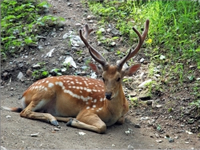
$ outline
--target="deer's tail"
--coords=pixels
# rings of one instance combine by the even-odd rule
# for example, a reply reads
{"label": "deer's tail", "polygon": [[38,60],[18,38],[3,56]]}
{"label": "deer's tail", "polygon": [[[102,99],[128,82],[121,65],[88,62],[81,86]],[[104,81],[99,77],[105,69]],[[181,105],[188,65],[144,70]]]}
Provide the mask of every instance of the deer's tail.
{"label": "deer's tail", "polygon": [[3,106],[1,108],[5,110],[12,111],[12,112],[16,112],[20,113],[23,109],[21,108],[13,107],[11,108]]}

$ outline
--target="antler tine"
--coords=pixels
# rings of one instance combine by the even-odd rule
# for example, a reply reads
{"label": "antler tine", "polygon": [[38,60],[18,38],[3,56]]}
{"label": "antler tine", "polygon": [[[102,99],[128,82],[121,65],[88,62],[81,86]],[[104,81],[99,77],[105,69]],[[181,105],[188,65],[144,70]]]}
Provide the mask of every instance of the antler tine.
{"label": "antler tine", "polygon": [[84,28],[84,38],[87,39],[88,39],[89,34],[93,31],[93,29],[89,29],[89,26],[86,24]]}
{"label": "antler tine", "polygon": [[124,63],[131,58],[137,54],[137,53],[141,47],[145,39],[148,32],[149,26],[149,20],[146,20],[145,24],[145,28],[142,34],[142,36],[138,31],[138,30],[133,27],[132,29],[134,30],[137,35],[138,35],[139,39],[138,43],[135,49],[131,52],[131,48],[128,54],[122,59],[118,65],[120,71],[122,68]]}
{"label": "antler tine", "polygon": [[88,43],[87,39],[89,35],[93,30],[94,29],[89,29],[89,26],[87,25],[85,25],[84,32],[85,30],[84,35],[84,36],[83,38],[82,30],[79,30],[80,37],[81,39],[84,43],[88,49],[90,54],[94,60],[95,60],[102,65],[103,69],[106,65],[106,61],[104,57]]}

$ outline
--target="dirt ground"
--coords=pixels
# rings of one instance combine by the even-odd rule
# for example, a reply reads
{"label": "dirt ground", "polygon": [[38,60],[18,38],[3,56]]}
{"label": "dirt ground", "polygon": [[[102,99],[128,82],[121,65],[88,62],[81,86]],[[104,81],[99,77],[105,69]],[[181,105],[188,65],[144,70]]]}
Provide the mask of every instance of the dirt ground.
{"label": "dirt ground", "polygon": [[[92,132],[71,127],[67,127],[65,123],[60,122],[61,129],[58,129],[48,123],[29,119],[21,118],[18,113],[9,112],[1,109],[1,149],[83,149],[200,149],[200,139],[198,138],[198,134],[192,134],[184,124],[182,124],[177,120],[172,120],[164,115],[161,109],[157,110],[157,109],[146,110],[146,106],[139,108],[131,107],[126,117],[125,125],[115,125],[108,128],[106,134],[99,134]],[[91,58],[86,48],[82,47],[79,48],[84,51],[81,54],[72,48],[67,39],[63,39],[63,35],[71,31],[77,34],[80,27],[87,23],[91,28],[97,29],[97,18],[92,16],[89,10],[78,0],[74,1],[70,0],[48,0],[52,7],[50,11],[51,14],[65,18],[64,28],[56,30],[45,35],[45,40],[41,40],[39,44],[43,48],[39,50],[33,48],[21,53],[19,57],[12,58],[8,61],[1,64],[1,76],[4,72],[5,77],[1,81],[1,86],[0,90],[1,94],[1,106],[16,107],[20,107],[21,106],[18,100],[24,91],[35,81],[28,75],[27,70],[32,70],[34,65],[42,62],[46,62],[45,67],[50,70],[53,68],[62,68],[62,63],[64,60],[64,56],[71,55],[77,64],[77,69],[71,67],[63,74],[70,74],[87,75],[92,71],[82,69],[86,61]],[[134,83],[138,84],[142,81],[137,78],[142,73],[147,74],[148,65],[143,65],[136,75],[133,77]],[[98,46],[95,34],[91,34],[91,43],[102,52],[106,53],[102,45]],[[111,62],[120,59],[108,52],[108,56]],[[51,49],[55,49],[51,57],[44,57]],[[17,78],[20,71],[25,75],[20,82]],[[157,124],[156,128],[154,124],[156,118],[159,122],[163,129],[161,130]],[[137,62],[144,56],[140,53],[135,60]],[[123,51],[126,47],[122,45],[117,45],[119,49]],[[125,93],[129,93],[130,89],[125,87]],[[36,137],[32,137],[31,134],[36,134]]]}

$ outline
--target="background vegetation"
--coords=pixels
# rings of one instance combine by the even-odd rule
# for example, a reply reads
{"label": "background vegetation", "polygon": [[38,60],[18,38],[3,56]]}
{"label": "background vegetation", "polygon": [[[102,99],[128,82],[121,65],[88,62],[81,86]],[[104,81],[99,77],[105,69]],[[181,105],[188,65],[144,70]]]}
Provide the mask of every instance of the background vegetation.
{"label": "background vegetation", "polygon": [[50,6],[46,1],[34,0],[3,0],[1,3],[1,61],[6,59],[8,55],[12,56],[19,53],[20,52],[29,47],[37,47],[37,42],[40,37],[39,35],[40,35],[49,30],[53,27],[58,24],[58,22],[63,20],[63,18],[59,18],[49,15],[45,15],[48,11]]}
{"label": "background vegetation", "polygon": [[[200,85],[199,80],[200,72],[200,4],[198,1],[174,0],[135,0],[137,1],[129,0],[115,0],[111,1],[107,0],[103,2],[89,0],[89,6],[92,12],[101,18],[99,24],[104,25],[111,23],[115,24],[116,28],[120,30],[121,34],[126,37],[130,47],[135,39],[136,35],[131,28],[134,26],[141,31],[140,27],[142,27],[146,19],[150,19],[150,26],[148,35],[145,46],[145,53],[150,59],[149,75],[153,76],[159,72],[161,78],[157,83],[154,89],[162,92],[164,89],[173,93],[179,91],[178,88],[183,87],[183,83],[192,83],[190,87],[191,89],[190,94],[195,95],[195,103],[200,108]],[[170,88],[169,84],[174,85]],[[151,91],[152,87],[150,87]]]}

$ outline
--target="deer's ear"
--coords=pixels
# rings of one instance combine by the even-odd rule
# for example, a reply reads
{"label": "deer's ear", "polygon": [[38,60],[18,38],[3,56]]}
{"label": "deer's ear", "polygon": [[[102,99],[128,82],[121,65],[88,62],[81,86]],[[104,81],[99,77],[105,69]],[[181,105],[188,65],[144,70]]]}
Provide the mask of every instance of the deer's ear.
{"label": "deer's ear", "polygon": [[123,71],[122,72],[122,76],[131,76],[140,68],[141,64],[138,64],[134,65]]}
{"label": "deer's ear", "polygon": [[89,63],[90,68],[98,75],[100,75],[102,72],[102,70],[98,68],[99,67],[92,63]]}

